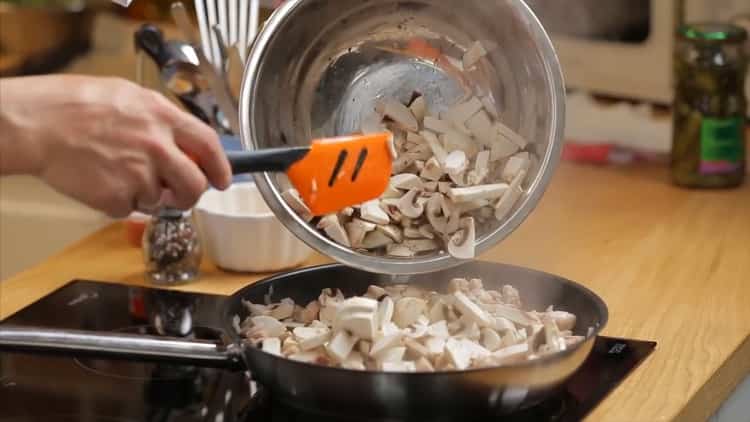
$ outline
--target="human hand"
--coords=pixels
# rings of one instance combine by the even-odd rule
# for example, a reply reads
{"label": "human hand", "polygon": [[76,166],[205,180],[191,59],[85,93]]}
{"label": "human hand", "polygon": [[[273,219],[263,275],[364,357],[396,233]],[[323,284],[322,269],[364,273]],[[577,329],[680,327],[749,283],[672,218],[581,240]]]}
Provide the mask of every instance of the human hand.
{"label": "human hand", "polygon": [[0,80],[0,174],[24,173],[37,175],[57,190],[113,217],[124,217],[133,211],[152,212],[164,205],[188,210],[208,187],[209,181],[215,188],[224,189],[231,184],[231,171],[216,132],[159,94],[122,79],[54,75]]}

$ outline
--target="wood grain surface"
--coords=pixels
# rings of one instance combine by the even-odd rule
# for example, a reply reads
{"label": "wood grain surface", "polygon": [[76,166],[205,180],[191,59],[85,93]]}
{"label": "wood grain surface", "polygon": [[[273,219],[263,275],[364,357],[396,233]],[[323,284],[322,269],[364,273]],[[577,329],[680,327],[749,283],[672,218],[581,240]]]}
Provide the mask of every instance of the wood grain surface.
{"label": "wood grain surface", "polygon": [[[666,170],[654,168],[609,169],[563,164],[538,208],[514,234],[480,259],[517,264],[562,275],[588,286],[604,298],[610,309],[610,321],[603,334],[658,341],[657,351],[595,410],[588,421],[702,421],[712,414],[750,370],[750,186],[726,191],[693,191],[674,188],[668,183]],[[76,277],[136,285],[146,285],[140,251],[126,245],[124,227],[117,223],[84,240],[37,267],[0,283],[0,318],[4,318]],[[206,261],[202,279],[177,290],[229,294],[265,276],[223,273]],[[308,264],[326,263],[327,259],[316,254]]]}

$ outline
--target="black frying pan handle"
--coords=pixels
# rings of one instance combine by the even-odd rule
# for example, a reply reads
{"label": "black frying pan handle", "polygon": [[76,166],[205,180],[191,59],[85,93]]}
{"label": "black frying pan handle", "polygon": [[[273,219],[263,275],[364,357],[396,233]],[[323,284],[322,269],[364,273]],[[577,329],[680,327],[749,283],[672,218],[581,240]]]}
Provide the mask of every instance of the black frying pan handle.
{"label": "black frying pan handle", "polygon": [[227,157],[230,163],[234,175],[249,173],[268,172],[285,172],[291,165],[305,157],[310,151],[310,147],[295,147],[291,148],[283,148],[267,149],[252,151],[231,151],[227,152]]}
{"label": "black frying pan handle", "polygon": [[144,51],[153,59],[160,69],[163,69],[172,59],[162,32],[159,28],[151,24],[144,24],[141,28],[137,30],[134,37],[136,48]]}
{"label": "black frying pan handle", "polygon": [[198,366],[237,369],[242,368],[240,347],[234,345],[227,347],[219,343],[175,338],[121,333],[97,332],[77,330],[65,330],[36,327],[0,326],[0,351],[11,351],[37,353],[52,353],[56,355],[78,356],[85,355],[95,357],[111,358],[142,361],[179,363]]}

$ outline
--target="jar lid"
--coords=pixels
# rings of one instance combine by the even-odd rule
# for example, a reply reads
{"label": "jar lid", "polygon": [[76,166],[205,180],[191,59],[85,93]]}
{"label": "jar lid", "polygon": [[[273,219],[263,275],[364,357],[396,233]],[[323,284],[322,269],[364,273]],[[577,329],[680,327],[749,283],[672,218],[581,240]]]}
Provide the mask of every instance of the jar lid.
{"label": "jar lid", "polygon": [[693,23],[681,26],[678,31],[679,36],[687,40],[691,41],[715,43],[737,43],[746,41],[748,37],[747,31],[742,27],[735,25],[723,23]]}

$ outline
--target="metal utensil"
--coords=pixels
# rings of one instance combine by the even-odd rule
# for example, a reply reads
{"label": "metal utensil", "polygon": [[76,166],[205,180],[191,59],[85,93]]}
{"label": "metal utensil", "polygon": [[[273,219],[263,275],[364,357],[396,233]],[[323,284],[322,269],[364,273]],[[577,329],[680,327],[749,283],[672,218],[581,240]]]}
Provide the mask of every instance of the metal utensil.
{"label": "metal utensil", "polygon": [[219,50],[222,60],[220,66],[222,70],[225,69],[226,59],[226,55],[222,53],[222,49],[225,50],[228,45],[229,35],[229,28],[227,4],[227,0],[218,0],[217,6],[218,12],[218,23],[217,21],[218,31],[217,38],[219,46]]}
{"label": "metal utensil", "polygon": [[228,51],[228,57],[226,77],[230,92],[236,104],[239,104],[239,102],[244,66],[239,50],[236,44],[231,46]]}
{"label": "metal utensil", "polygon": [[226,75],[227,64],[228,60],[228,48],[227,39],[223,35],[219,25],[215,25],[212,29],[216,38],[217,38],[219,46],[220,63],[218,63],[219,72],[220,72],[222,76]]}
{"label": "metal utensil", "polygon": [[199,94],[207,89],[205,79],[201,76],[197,66],[187,61],[179,60],[175,57],[176,50],[166,42],[160,29],[150,24],[145,24],[135,32],[134,37],[136,48],[148,54],[159,68],[161,81],[164,85],[188,110],[192,114],[208,124],[212,124],[214,120],[214,113],[210,104],[200,100]]}
{"label": "metal utensil", "polygon": [[211,28],[218,23],[218,12],[216,6],[216,0],[206,0],[206,11],[208,20],[209,36],[211,43],[211,49],[203,52],[211,59],[209,61],[216,67],[219,61],[219,51],[218,42]]}
{"label": "metal utensil", "polygon": [[[247,60],[240,105],[243,144],[251,149],[305,144],[311,135],[332,135],[360,131],[362,119],[372,115],[376,99],[391,96],[407,103],[415,91],[425,95],[431,114],[437,114],[468,94],[455,78],[429,61],[398,52],[398,47],[409,43],[416,34],[431,41],[445,54],[460,60],[464,52],[477,40],[482,40],[490,51],[476,92],[469,93],[485,96],[490,94],[501,114],[501,121],[532,143],[532,149],[538,162],[530,168],[526,192],[505,222],[489,221],[477,231],[476,252],[482,254],[512,233],[535,208],[549,183],[560,158],[564,127],[565,93],[561,69],[550,39],[528,6],[522,0],[466,0],[458,7],[444,0],[364,0],[360,1],[286,0],[269,18],[254,43]],[[365,254],[340,246],[300,218],[280,196],[287,186],[283,176],[257,174],[255,180],[268,205],[285,226],[314,249],[344,264],[377,273],[402,274],[430,272],[457,265],[463,261],[438,252],[405,259]]]}
{"label": "metal utensil", "polygon": [[212,49],[211,32],[208,21],[205,0],[195,0],[196,15],[200,33],[201,44],[201,48],[205,55],[212,57]]}
{"label": "metal utensil", "polygon": [[239,0],[229,0],[228,6],[229,32],[228,45],[235,45],[238,41],[239,14]]}
{"label": "metal utensil", "polygon": [[216,70],[210,63],[202,50],[198,46],[200,45],[198,37],[189,19],[185,6],[180,2],[176,2],[172,4],[171,10],[173,18],[187,40],[196,50],[199,60],[199,68],[208,82],[211,90],[215,97],[218,105],[225,117],[229,122],[230,128],[235,135],[240,133],[237,107],[232,100],[224,80],[218,75]]}
{"label": "metal utensil", "polygon": [[510,412],[536,404],[553,394],[560,385],[583,364],[593,346],[595,337],[607,323],[608,313],[605,303],[594,293],[577,283],[552,275],[532,270],[500,264],[473,262],[457,268],[409,278],[409,284],[446,292],[449,280],[455,277],[482,278],[487,288],[496,289],[507,283],[516,286],[528,307],[543,310],[549,305],[573,313],[578,317],[574,334],[585,336],[584,341],[564,351],[532,361],[515,363],[499,367],[450,372],[426,373],[390,373],[337,369],[289,360],[243,344],[231,323],[235,315],[247,316],[242,299],[262,304],[265,295],[271,295],[273,300],[289,297],[297,303],[305,304],[317,298],[322,288],[340,288],[346,296],[364,294],[369,284],[392,284],[392,279],[337,265],[305,269],[277,276],[244,288],[228,299],[222,314],[225,333],[232,342],[217,344],[158,338],[47,329],[34,327],[0,327],[0,350],[9,350],[56,352],[69,355],[83,352],[107,356],[118,354],[125,357],[151,360],[163,359],[208,365],[248,368],[258,381],[273,392],[274,397],[296,408],[343,415],[357,415],[363,420],[381,418],[393,420],[453,420],[470,414],[472,420],[487,420],[487,415]]}

